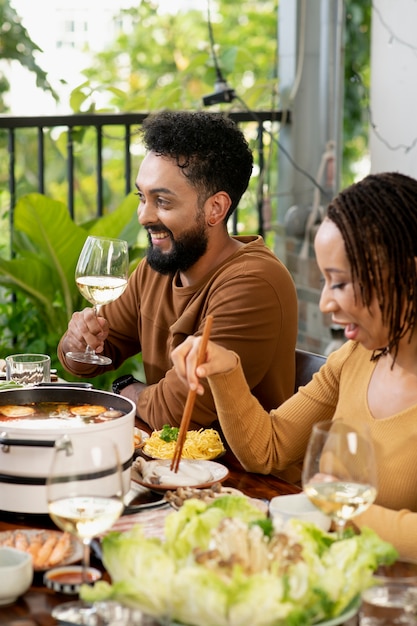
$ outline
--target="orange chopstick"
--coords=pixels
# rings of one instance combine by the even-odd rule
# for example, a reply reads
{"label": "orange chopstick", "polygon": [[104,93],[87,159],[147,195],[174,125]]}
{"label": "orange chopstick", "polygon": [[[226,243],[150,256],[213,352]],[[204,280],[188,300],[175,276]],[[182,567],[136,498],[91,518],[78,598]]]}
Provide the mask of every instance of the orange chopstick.
{"label": "orange chopstick", "polygon": [[[177,440],[171,464],[170,469],[177,473],[179,465],[186,436],[191,418],[196,396],[196,390],[190,390],[188,392]],[[201,364],[204,358],[213,320],[213,315],[208,315],[206,319],[202,337],[197,358],[197,366]]]}

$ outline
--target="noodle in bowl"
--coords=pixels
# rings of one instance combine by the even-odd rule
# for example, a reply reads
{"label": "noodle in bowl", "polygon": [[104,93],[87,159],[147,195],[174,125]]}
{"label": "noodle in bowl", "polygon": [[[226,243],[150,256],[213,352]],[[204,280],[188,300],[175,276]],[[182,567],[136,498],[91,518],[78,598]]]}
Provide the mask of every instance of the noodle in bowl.
{"label": "noodle in bowl", "polygon": [[[188,430],[183,448],[181,458],[191,460],[211,460],[216,458],[225,453],[225,448],[218,432],[213,429]],[[173,458],[176,441],[164,441],[160,436],[162,431],[154,431],[144,444],[142,449],[145,455],[151,458],[157,459],[168,460]]]}

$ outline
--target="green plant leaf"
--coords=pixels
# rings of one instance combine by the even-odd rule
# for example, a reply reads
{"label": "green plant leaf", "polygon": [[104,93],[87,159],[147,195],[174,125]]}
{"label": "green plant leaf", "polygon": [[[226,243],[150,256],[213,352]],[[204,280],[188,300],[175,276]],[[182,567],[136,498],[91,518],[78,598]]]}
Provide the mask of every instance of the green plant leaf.
{"label": "green plant leaf", "polygon": [[133,194],[129,194],[122,202],[116,210],[94,221],[87,229],[89,235],[104,236],[125,239],[128,243],[129,247],[133,246],[136,242],[140,227],[137,218],[137,211],[138,199]]}
{"label": "green plant leaf", "polygon": [[[15,229],[25,233],[39,256],[39,262],[45,263],[57,276],[57,281],[60,285],[63,300],[68,316],[72,314],[74,303],[74,273],[75,264],[85,240],[86,234],[84,230],[73,222],[65,205],[41,194],[33,193],[22,197],[17,204],[15,210]],[[27,256],[27,250],[21,249],[16,252],[22,256]],[[28,268],[28,280],[30,277],[32,268]],[[36,258],[32,261],[36,264]]]}
{"label": "green plant leaf", "polygon": [[[73,222],[66,206],[41,194],[33,193],[22,197],[15,207],[14,218],[13,251],[16,257],[10,259],[0,258],[0,285],[8,291],[2,293],[3,300],[0,305],[0,313],[5,316],[12,315],[12,319],[1,321],[5,332],[0,333],[1,349],[5,354],[11,352],[8,346],[14,334],[24,341],[20,351],[29,349],[54,354],[59,339],[66,330],[69,319],[74,311],[82,308],[85,304],[76,286],[74,274],[78,257],[85,240],[89,234],[126,239],[132,255],[132,269],[137,263],[143,250],[137,245],[139,226],[137,218],[137,198],[130,193],[115,211],[81,226]],[[117,372],[104,374],[93,382],[101,388],[109,388],[109,378],[138,369],[141,365],[140,357],[129,359]],[[14,304],[9,297],[11,292],[19,295]],[[54,365],[61,371],[59,362],[55,358]]]}

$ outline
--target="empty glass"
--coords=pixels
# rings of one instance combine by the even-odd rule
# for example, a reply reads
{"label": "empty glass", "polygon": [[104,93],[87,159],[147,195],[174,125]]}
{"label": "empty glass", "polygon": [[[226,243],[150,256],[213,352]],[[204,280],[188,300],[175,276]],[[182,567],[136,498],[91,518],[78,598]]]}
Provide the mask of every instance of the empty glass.
{"label": "empty glass", "polygon": [[44,382],[50,382],[50,368],[51,360],[49,356],[44,354],[35,354],[28,353],[24,354],[17,354],[6,356],[6,380],[11,381],[26,386]]}
{"label": "empty glass", "polygon": [[362,595],[362,605],[360,611],[359,622],[360,626],[394,626],[398,625],[409,626],[414,626],[417,622],[417,587],[404,581],[400,582],[395,580],[391,580],[379,584],[365,590]]}

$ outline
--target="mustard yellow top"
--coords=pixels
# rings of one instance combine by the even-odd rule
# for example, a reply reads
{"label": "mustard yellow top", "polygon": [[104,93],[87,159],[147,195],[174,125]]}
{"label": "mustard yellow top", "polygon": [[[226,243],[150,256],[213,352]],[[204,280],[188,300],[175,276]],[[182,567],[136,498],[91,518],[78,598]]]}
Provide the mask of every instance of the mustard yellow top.
{"label": "mustard yellow top", "polygon": [[235,369],[225,374],[213,376],[209,380],[223,432],[230,446],[246,470],[263,474],[276,473],[297,462],[302,462],[313,423],[338,418],[352,425],[362,422],[368,424],[376,449],[378,476],[378,491],[376,502],[364,513],[354,519],[357,526],[369,526],[398,549],[402,558],[417,559],[417,405],[384,419],[374,419],[368,408],[367,391],[375,363],[370,360],[371,353],[357,343],[348,342],[328,357],[327,362],[313,377],[312,381],[278,408],[267,413],[250,393],[239,363]]}

